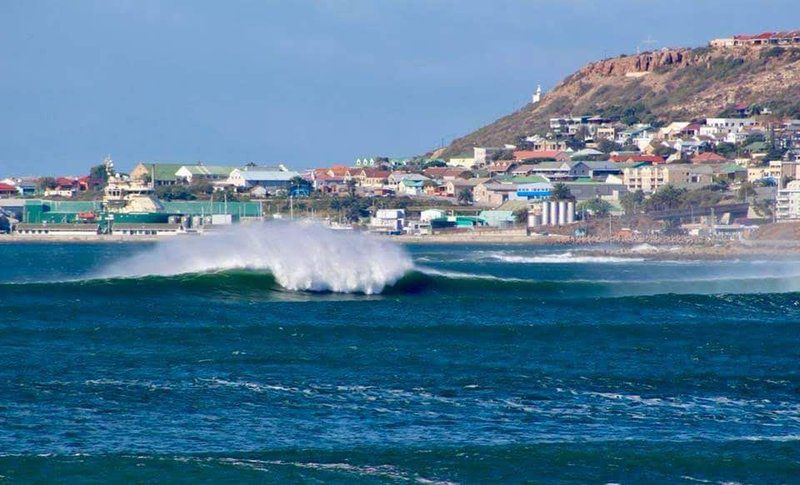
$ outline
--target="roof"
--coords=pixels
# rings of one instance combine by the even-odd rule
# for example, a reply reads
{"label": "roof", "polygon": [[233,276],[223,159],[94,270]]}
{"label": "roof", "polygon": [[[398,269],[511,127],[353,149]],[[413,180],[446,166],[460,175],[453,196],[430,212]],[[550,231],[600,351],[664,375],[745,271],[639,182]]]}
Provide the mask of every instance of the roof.
{"label": "roof", "polygon": [[365,177],[370,178],[387,178],[392,173],[387,170],[376,169],[372,168],[365,168],[361,171],[365,174]]}
{"label": "roof", "polygon": [[590,156],[594,156],[605,155],[601,151],[590,148],[585,148],[575,152],[570,155],[572,159],[576,158]]}
{"label": "roof", "polygon": [[[152,163],[140,162],[146,169],[148,174],[155,181],[175,180],[175,173],[185,164],[163,163]],[[153,167],[155,168],[154,173],[153,172]]]}
{"label": "roof", "polygon": [[719,162],[723,162],[728,160],[724,157],[714,152],[705,152],[697,155],[692,158],[693,163]]}
{"label": "roof", "polygon": [[651,155],[641,154],[639,155],[615,155],[610,157],[610,161],[615,162],[641,162],[660,163],[664,163],[664,158],[657,155]]}
{"label": "roof", "polygon": [[517,190],[517,184],[509,183],[490,182],[484,184],[487,190],[499,192],[513,192]]}
{"label": "roof", "polygon": [[536,175],[532,176],[516,176],[508,178],[507,180],[513,183],[523,184],[542,183],[549,183],[549,180],[541,176]]}
{"label": "roof", "polygon": [[299,173],[292,171],[259,170],[237,170],[242,179],[248,181],[288,181],[295,177],[299,176]]}
{"label": "roof", "polygon": [[14,186],[9,184],[4,183],[0,183],[0,191],[12,191],[16,192],[17,190],[18,189]]}
{"label": "roof", "polygon": [[727,163],[722,165],[717,168],[718,173],[723,173],[728,174],[740,172],[746,172],[747,170],[746,168],[739,165],[735,163]]}
{"label": "roof", "polygon": [[593,170],[621,170],[622,167],[615,163],[610,161],[583,161],[579,162],[587,166]]}
{"label": "roof", "polygon": [[755,152],[766,151],[769,149],[769,143],[761,141],[756,141],[744,147],[744,150],[751,152]]}
{"label": "roof", "polygon": [[566,152],[555,150],[517,150],[513,152],[514,160],[544,159],[554,159],[562,155],[566,155]]}
{"label": "roof", "polygon": [[15,226],[17,230],[43,230],[43,229],[59,231],[65,231],[70,230],[70,231],[93,232],[97,233],[99,225],[97,224],[85,224],[81,223],[77,224],[61,223],[35,224],[36,223],[20,223]]}
{"label": "roof", "polygon": [[193,176],[214,176],[227,177],[236,167],[231,167],[212,165],[197,164],[195,165],[184,165],[178,170],[186,170]]}
{"label": "roof", "polygon": [[114,223],[111,231],[122,230],[178,230],[182,227],[180,224],[160,223]]}
{"label": "roof", "polygon": [[476,178],[466,179],[457,178],[447,182],[450,183],[455,187],[468,187],[472,186],[473,187],[479,184],[491,180],[488,178]]}

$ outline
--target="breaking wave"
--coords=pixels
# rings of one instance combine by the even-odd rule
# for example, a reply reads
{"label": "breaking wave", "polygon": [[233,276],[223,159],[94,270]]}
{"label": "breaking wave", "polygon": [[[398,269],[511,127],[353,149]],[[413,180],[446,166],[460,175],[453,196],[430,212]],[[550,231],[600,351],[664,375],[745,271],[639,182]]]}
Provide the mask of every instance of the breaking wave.
{"label": "breaking wave", "polygon": [[91,277],[101,279],[136,278],[217,272],[229,270],[254,270],[270,273],[280,286],[288,290],[375,294],[396,282],[413,267],[411,257],[400,245],[365,234],[351,231],[335,231],[314,223],[276,222],[246,226],[235,226],[215,234],[158,243],[153,249],[114,263],[96,272]]}
{"label": "breaking wave", "polygon": [[517,255],[504,253],[494,253],[489,256],[494,260],[508,263],[529,264],[549,264],[592,263],[621,263],[642,262],[647,261],[643,258],[639,257],[595,256],[587,255],[576,255],[571,252],[544,254],[532,256]]}

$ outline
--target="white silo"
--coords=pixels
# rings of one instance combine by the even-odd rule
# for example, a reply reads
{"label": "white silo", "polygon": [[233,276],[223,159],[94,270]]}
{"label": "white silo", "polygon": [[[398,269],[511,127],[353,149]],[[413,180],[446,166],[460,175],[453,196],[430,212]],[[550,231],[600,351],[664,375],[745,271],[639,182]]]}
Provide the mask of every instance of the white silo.
{"label": "white silo", "polygon": [[534,211],[535,210],[530,210],[528,213],[528,227],[533,228],[535,228],[541,225],[541,216]]}
{"label": "white silo", "polygon": [[558,224],[558,203],[555,201],[551,201],[549,205],[550,207],[550,224],[554,226]]}
{"label": "white silo", "polygon": [[541,221],[543,226],[547,226],[550,224],[549,211],[549,204],[551,204],[547,201],[543,201],[541,204]]}
{"label": "white silo", "polygon": [[564,199],[558,202],[558,225],[560,226],[566,224],[567,203]]}
{"label": "white silo", "polygon": [[575,222],[575,202],[570,200],[567,204],[567,223],[570,224]]}

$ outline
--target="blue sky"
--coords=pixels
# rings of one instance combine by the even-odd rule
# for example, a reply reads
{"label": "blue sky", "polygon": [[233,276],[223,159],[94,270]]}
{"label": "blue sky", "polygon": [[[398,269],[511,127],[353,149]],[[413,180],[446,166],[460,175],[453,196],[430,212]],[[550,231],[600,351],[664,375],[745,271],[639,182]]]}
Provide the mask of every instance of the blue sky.
{"label": "blue sky", "polygon": [[648,36],[657,41],[655,47],[701,45],[714,37],[767,30],[800,29],[800,8],[795,0],[604,0],[519,1],[419,0],[295,0],[209,1],[108,0],[82,1],[2,0],[0,9],[0,174],[80,174],[108,154],[124,169],[141,160],[237,164],[250,161],[265,163],[285,162],[296,168],[348,162],[365,155],[401,156],[424,152],[523,106],[539,81],[546,89],[588,61],[634,51]]}

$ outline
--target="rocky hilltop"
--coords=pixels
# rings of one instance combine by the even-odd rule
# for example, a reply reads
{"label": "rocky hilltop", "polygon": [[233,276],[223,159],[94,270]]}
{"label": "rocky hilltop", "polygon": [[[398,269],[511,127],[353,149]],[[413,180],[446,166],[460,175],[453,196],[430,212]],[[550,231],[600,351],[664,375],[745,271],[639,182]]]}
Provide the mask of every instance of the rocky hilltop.
{"label": "rocky hilltop", "polygon": [[777,115],[800,116],[800,47],[749,47],[715,48],[705,47],[668,49],[602,60],[587,65],[563,80],[538,103],[526,105],[519,110],[453,142],[441,155],[446,157],[470,152],[473,146],[498,146],[535,133],[545,134],[551,117],[588,115],[619,116],[646,122],[684,120],[721,115],[737,104],[756,105],[769,108]]}

